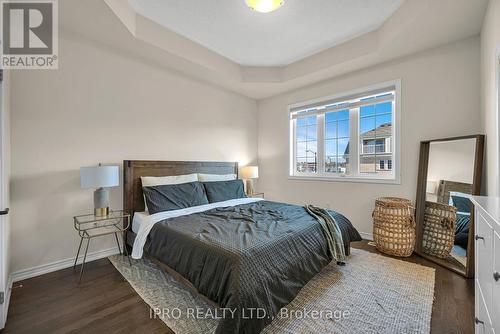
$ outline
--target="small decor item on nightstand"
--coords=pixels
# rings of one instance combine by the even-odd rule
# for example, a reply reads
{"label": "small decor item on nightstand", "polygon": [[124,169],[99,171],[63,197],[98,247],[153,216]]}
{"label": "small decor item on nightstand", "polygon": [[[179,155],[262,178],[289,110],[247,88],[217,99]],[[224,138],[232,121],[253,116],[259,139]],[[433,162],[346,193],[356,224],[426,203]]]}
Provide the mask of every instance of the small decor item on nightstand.
{"label": "small decor item on nightstand", "polygon": [[454,245],[455,235],[455,224],[457,217],[457,208],[453,206],[434,202],[426,201],[425,205],[425,209],[422,238],[422,250],[426,253],[441,258],[445,259],[449,257]]}
{"label": "small decor item on nightstand", "polygon": [[259,177],[258,170],[258,166],[246,166],[241,168],[240,172],[241,176],[242,179],[246,180],[246,192],[247,196],[251,197],[254,193],[254,190],[253,179],[257,179]]}
{"label": "small decor item on nightstand", "polygon": [[94,193],[94,215],[100,217],[107,216],[109,212],[109,192],[106,188],[119,186],[119,166],[104,166],[100,164],[98,166],[90,167],[81,167],[80,171],[81,181],[81,188],[97,188]]}
{"label": "small decor item on nightstand", "polygon": [[373,219],[373,236],[376,247],[380,252],[390,255],[402,257],[407,257],[412,254],[415,246],[416,235],[413,208],[410,201],[406,199],[390,197],[376,199],[375,208],[372,215]]}

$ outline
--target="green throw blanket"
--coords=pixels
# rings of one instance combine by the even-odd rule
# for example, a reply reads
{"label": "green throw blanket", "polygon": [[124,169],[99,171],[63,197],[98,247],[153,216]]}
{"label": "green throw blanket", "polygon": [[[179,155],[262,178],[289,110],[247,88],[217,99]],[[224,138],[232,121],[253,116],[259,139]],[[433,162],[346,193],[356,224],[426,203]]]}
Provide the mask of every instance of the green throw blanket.
{"label": "green throw blanket", "polygon": [[303,208],[305,208],[307,212],[317,220],[321,224],[328,246],[329,255],[338,262],[342,263],[346,261],[346,258],[344,246],[340,229],[335,220],[329,212],[325,209],[320,208],[312,205],[307,205]]}

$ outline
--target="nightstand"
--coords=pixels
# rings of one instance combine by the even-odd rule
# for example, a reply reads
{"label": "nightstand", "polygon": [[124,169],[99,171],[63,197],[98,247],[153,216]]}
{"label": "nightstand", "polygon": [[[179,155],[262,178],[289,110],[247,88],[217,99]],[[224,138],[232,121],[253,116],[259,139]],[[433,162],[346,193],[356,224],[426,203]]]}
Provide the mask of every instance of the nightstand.
{"label": "nightstand", "polygon": [[254,193],[250,195],[247,195],[248,198],[260,198],[264,199],[264,193]]}
{"label": "nightstand", "polygon": [[114,234],[120,255],[126,255],[131,266],[131,263],[125,243],[123,246],[123,252],[122,252],[118,238],[118,234],[121,234],[123,240],[124,234],[130,225],[130,215],[121,210],[118,211],[111,211],[107,216],[96,216],[93,214],[82,215],[73,217],[74,219],[74,229],[78,232],[81,239],[79,245],[73,268],[75,269],[79,256],[83,241],[85,238],[87,241],[83,261],[81,265],[79,281],[80,283],[82,278],[87,254],[91,238],[101,237]]}

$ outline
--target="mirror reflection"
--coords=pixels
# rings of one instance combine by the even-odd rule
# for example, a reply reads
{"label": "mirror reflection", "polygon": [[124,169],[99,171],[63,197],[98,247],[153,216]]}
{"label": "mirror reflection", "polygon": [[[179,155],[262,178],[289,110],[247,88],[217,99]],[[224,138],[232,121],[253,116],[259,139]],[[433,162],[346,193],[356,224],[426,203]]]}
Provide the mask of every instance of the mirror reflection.
{"label": "mirror reflection", "polygon": [[472,202],[470,200],[472,194],[476,143],[476,138],[469,138],[460,140],[431,142],[430,146],[426,188],[426,198],[422,240],[423,252],[446,261],[456,267],[466,269],[469,229],[471,221]]}

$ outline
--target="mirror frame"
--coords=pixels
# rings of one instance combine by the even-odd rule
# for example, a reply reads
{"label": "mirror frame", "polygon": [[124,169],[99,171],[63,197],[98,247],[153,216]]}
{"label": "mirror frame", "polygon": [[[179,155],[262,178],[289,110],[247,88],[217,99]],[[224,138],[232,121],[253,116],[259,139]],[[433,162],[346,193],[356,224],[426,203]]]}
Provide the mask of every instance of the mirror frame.
{"label": "mirror frame", "polygon": [[418,172],[416,202],[416,238],[415,253],[422,257],[438,264],[459,274],[468,278],[474,277],[474,233],[475,227],[474,210],[472,210],[469,231],[467,249],[467,260],[465,270],[443,259],[438,258],[423,252],[422,249],[423,224],[425,211],[426,191],[429,158],[430,146],[431,142],[440,142],[453,141],[465,139],[476,139],[474,162],[473,180],[472,187],[472,195],[481,195],[481,190],[483,166],[485,135],[468,135],[463,136],[420,141],[420,148],[419,165]]}

